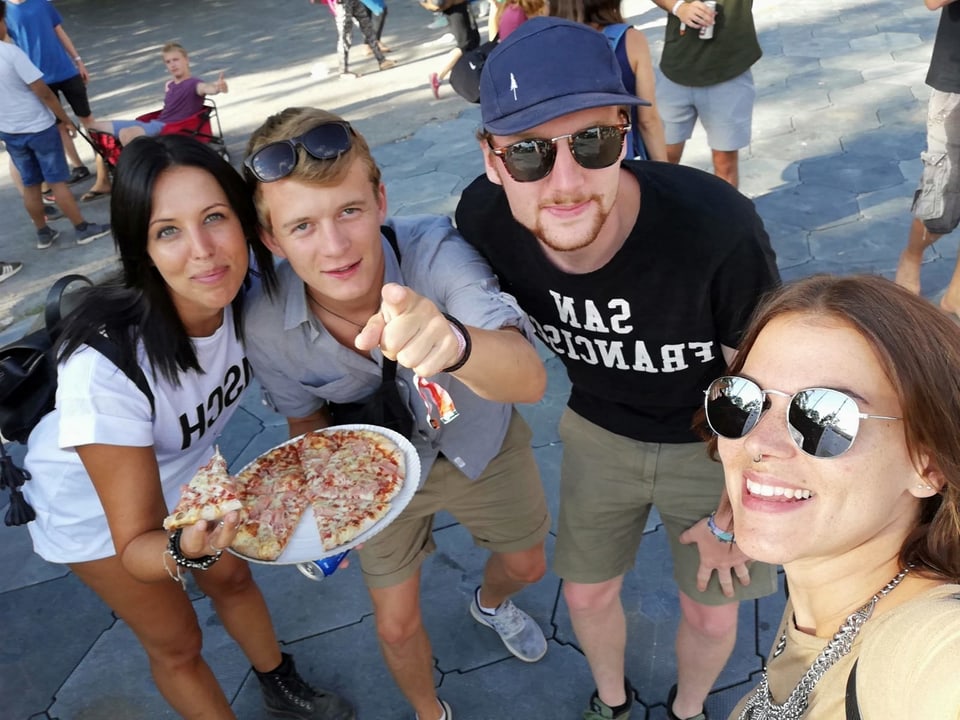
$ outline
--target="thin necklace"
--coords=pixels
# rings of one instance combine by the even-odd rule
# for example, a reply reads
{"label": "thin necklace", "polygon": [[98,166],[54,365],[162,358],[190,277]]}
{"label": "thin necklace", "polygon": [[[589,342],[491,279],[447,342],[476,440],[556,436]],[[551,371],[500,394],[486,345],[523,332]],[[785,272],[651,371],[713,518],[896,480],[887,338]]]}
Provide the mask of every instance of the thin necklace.
{"label": "thin necklace", "polygon": [[[902,580],[910,570],[910,566],[902,570],[861,607],[845,619],[836,633],[800,679],[784,703],[779,705],[774,702],[768,681],[767,668],[763,672],[761,682],[749,698],[737,720],[801,720],[807,709],[809,696],[826,671],[851,651],[853,643],[864,623],[870,618],[879,599],[890,593]],[[785,628],[773,654],[774,659],[784,651],[787,640],[787,633]]]}
{"label": "thin necklace", "polygon": [[309,301],[310,301],[319,308],[333,316],[342,320],[360,329],[364,328],[366,323],[362,324],[358,323],[342,315],[331,310],[323,305],[314,298],[307,289],[306,294]]}

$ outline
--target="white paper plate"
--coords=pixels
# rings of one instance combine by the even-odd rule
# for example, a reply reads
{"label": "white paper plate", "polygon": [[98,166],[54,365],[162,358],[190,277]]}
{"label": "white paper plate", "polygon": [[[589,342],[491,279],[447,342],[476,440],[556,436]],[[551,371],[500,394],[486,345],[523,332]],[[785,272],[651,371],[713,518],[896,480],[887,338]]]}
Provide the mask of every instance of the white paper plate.
{"label": "white paper plate", "polygon": [[[269,561],[249,557],[230,548],[230,552],[250,562],[272,565],[296,564],[320,559],[344,552],[370,539],[396,519],[410,501],[418,488],[420,479],[420,460],[417,451],[407,438],[392,430],[380,426],[361,424],[345,424],[314,431],[321,434],[342,430],[367,430],[381,434],[396,443],[403,453],[405,462],[405,477],[401,490],[394,498],[386,515],[351,541],[333,550],[324,551],[311,506],[304,512],[287,546],[276,560]],[[278,445],[260,456],[268,454],[279,447],[298,442],[302,435]],[[239,474],[260,458],[250,462]]]}

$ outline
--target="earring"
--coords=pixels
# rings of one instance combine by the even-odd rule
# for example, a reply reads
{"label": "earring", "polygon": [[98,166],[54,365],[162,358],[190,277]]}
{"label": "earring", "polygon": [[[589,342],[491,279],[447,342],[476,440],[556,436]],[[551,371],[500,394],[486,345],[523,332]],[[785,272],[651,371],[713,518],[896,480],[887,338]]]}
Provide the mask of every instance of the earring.
{"label": "earring", "polygon": [[928,490],[931,489],[929,485],[924,483],[918,483],[916,487],[918,489]]}
{"label": "earring", "polygon": [[763,455],[762,453],[756,456],[753,460],[754,463],[758,463],[762,461]]}

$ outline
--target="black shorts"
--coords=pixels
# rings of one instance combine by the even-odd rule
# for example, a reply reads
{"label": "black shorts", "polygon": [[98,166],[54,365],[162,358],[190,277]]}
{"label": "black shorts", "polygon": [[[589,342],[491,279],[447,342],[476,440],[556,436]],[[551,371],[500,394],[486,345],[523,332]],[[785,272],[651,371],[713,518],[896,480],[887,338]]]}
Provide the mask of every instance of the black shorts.
{"label": "black shorts", "polygon": [[49,84],[50,89],[57,95],[62,94],[64,98],[78,118],[86,118],[91,116],[92,112],[89,103],[86,88],[79,73],[63,81]]}
{"label": "black shorts", "polygon": [[449,28],[454,37],[458,48],[464,52],[474,49],[480,45],[480,38],[478,30],[472,15],[469,11],[468,3],[464,2],[453,6],[443,11],[449,22]]}

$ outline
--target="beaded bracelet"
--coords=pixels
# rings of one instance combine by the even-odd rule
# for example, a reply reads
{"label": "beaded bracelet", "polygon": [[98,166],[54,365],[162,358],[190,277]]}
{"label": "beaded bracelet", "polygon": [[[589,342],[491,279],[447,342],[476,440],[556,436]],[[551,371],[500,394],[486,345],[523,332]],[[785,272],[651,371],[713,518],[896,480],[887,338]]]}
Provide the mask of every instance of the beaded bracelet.
{"label": "beaded bracelet", "polygon": [[222,550],[218,551],[213,555],[207,555],[195,558],[188,558],[183,555],[180,546],[180,540],[183,528],[178,528],[170,535],[167,552],[174,560],[177,566],[190,569],[207,570],[220,559],[223,552]]}
{"label": "beaded bracelet", "polygon": [[715,512],[712,512],[707,519],[708,527],[711,533],[719,542],[723,543],[730,544],[735,542],[735,536],[733,532],[723,530],[718,527],[715,521]]}
{"label": "beaded bracelet", "polygon": [[471,354],[472,346],[471,337],[465,326],[458,319],[444,312],[443,315],[451,325],[451,328],[457,336],[458,342],[460,346],[458,355],[459,359],[452,365],[442,370],[445,373],[451,373],[462,368],[468,360]]}

